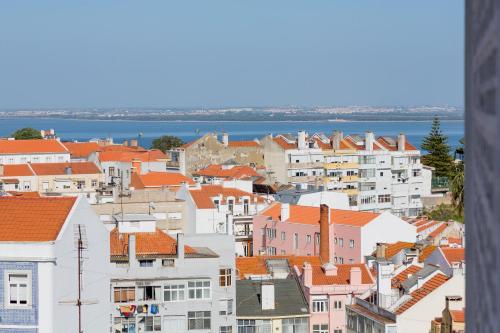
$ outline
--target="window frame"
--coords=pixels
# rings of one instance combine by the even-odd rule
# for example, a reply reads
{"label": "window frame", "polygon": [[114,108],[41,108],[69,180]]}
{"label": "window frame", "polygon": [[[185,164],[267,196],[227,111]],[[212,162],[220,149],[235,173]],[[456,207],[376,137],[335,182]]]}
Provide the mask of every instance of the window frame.
{"label": "window frame", "polygon": [[[4,307],[7,309],[24,309],[31,308],[33,304],[32,293],[32,282],[33,284],[32,275],[32,270],[4,270]],[[11,292],[10,285],[11,287],[10,278],[11,275],[26,275],[26,304],[15,303],[10,303],[11,296]],[[18,281],[17,294],[17,302],[19,302],[19,283]]]}
{"label": "window frame", "polygon": [[[187,282],[187,299],[190,300],[210,300],[212,297],[211,285],[211,281],[209,280],[191,280]],[[201,297],[197,297],[197,294],[196,296],[198,290],[201,290]],[[197,284],[195,283],[200,283],[203,285],[200,287],[195,285]],[[205,295],[205,291],[208,290],[208,294],[207,298]],[[193,293],[194,297],[191,297],[191,291],[195,292]],[[191,282],[195,284],[193,287],[190,286]],[[208,283],[208,287],[204,285],[206,284],[204,283]]]}
{"label": "window frame", "polygon": [[[187,316],[188,325],[187,326],[187,330],[210,330],[211,328],[211,311],[188,311]],[[201,320],[203,324],[201,328],[200,327],[196,327],[196,320]],[[191,327],[191,323],[193,320],[194,324],[194,327]],[[208,327],[205,326],[206,322],[207,319],[208,321]],[[198,317],[199,314],[201,314],[201,317]],[[208,313],[208,318],[207,316]]]}
{"label": "window frame", "polygon": [[230,268],[220,268],[219,271],[219,286],[222,287],[230,287],[232,284],[232,269]]}
{"label": "window frame", "polygon": [[[163,301],[166,302],[181,302],[186,300],[186,292],[187,288],[185,283],[168,283],[163,286]],[[169,301],[166,296],[168,292],[170,297]],[[175,300],[173,296],[173,295],[176,295]],[[182,298],[178,296],[182,294]],[[174,287],[176,288],[171,288]]]}

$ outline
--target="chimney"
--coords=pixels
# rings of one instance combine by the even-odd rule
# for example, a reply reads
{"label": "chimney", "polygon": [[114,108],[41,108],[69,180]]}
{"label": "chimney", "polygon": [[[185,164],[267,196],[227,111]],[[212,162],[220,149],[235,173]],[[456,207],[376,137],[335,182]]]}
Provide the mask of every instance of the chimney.
{"label": "chimney", "polygon": [[123,146],[128,146],[128,140],[124,140],[123,142]]}
{"label": "chimney", "polygon": [[387,247],[385,243],[377,243],[376,246],[376,258],[379,259],[385,259],[386,255],[386,249]]}
{"label": "chimney", "polygon": [[72,167],[70,166],[66,166],[64,170],[65,170],[65,174],[68,175],[72,175]]}
{"label": "chimney", "polygon": [[285,221],[290,218],[290,204],[286,203],[281,203],[281,210],[280,221],[284,222]]}
{"label": "chimney", "polygon": [[138,140],[136,139],[131,139],[130,142],[130,146],[133,147],[138,147]]}
{"label": "chimney", "polygon": [[132,162],[132,173],[134,173],[141,174],[141,168],[142,164],[141,160],[137,159],[133,159]]}
{"label": "chimney", "polygon": [[275,292],[274,283],[269,281],[263,281],[261,287],[261,296],[262,310],[274,310],[275,308]]}
{"label": "chimney", "polygon": [[0,176],[3,176],[4,172],[4,165],[1,165],[0,163]]}
{"label": "chimney", "polygon": [[461,310],[463,309],[463,305],[462,302],[463,298],[460,296],[445,296],[446,304],[446,309],[449,310]]}
{"label": "chimney", "polygon": [[357,286],[362,284],[362,275],[361,268],[356,266],[355,267],[351,267],[350,272],[350,285]]}
{"label": "chimney", "polygon": [[177,245],[176,243],[177,249],[177,258],[180,259],[184,259],[185,255],[184,238],[184,237],[183,233],[178,233],[177,236]]}
{"label": "chimney", "polygon": [[229,140],[228,135],[228,134],[224,132],[223,134],[222,132],[222,143],[224,147],[228,147]]}
{"label": "chimney", "polygon": [[297,143],[298,147],[298,149],[305,149],[306,147],[306,133],[304,130],[300,130],[298,133]]}
{"label": "chimney", "polygon": [[309,287],[307,286],[312,286],[312,267],[309,262],[305,262],[303,266],[303,282],[304,286]]}
{"label": "chimney", "polygon": [[340,142],[342,141],[343,137],[343,132],[341,131],[335,130],[332,135],[332,148],[335,150],[339,150],[340,148]]}
{"label": "chimney", "polygon": [[424,282],[424,277],[418,276],[417,277],[417,282],[416,286],[418,290],[419,289],[423,286]]}
{"label": "chimney", "polygon": [[402,133],[401,132],[398,136],[397,147],[398,147],[398,151],[402,152],[405,151],[406,139],[406,135]]}
{"label": "chimney", "polygon": [[128,252],[129,264],[132,264],[136,259],[136,235],[134,234],[129,234],[128,237]]}
{"label": "chimney", "polygon": [[325,272],[326,276],[335,276],[337,273],[337,269],[333,263],[333,258],[334,254],[332,252],[333,248],[330,243],[330,233],[334,233],[330,229],[330,209],[328,205],[324,204],[320,204],[320,258],[322,263],[322,267]]}
{"label": "chimney", "polygon": [[386,308],[390,306],[390,296],[392,292],[391,285],[392,278],[392,274],[394,270],[394,266],[392,263],[385,261],[376,261],[377,269],[377,305],[383,308]]}
{"label": "chimney", "polygon": [[373,151],[374,137],[374,136],[373,132],[369,131],[368,130],[365,134],[365,150],[369,151]]}

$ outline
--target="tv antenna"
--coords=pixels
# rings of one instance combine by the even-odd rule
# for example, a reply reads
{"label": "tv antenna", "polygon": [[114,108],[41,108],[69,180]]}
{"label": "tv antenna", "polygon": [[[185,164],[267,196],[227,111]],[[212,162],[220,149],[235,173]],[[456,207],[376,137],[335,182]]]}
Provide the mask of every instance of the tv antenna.
{"label": "tv antenna", "polygon": [[75,246],[77,253],[77,260],[78,272],[77,276],[78,280],[78,295],[76,300],[59,301],[60,304],[73,305],[78,308],[78,333],[83,333],[82,326],[82,315],[81,311],[83,305],[90,305],[99,303],[97,299],[82,300],[82,293],[81,295],[82,288],[83,266],[83,262],[84,258],[83,253],[88,247],[88,243],[87,239],[85,226],[80,224],[74,224],[74,234]]}

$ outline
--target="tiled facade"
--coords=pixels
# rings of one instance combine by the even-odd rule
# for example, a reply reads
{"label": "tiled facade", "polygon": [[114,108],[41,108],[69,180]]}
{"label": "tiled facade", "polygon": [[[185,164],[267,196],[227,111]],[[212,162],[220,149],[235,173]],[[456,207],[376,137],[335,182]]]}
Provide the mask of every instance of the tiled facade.
{"label": "tiled facade", "polygon": [[[39,331],[35,328],[26,328],[26,326],[38,326],[38,264],[33,262],[12,262],[0,261],[0,332],[33,333]],[[31,305],[25,308],[14,309],[7,307],[5,298],[6,294],[6,274],[12,271],[29,271],[31,275]],[[16,326],[20,326],[19,329],[12,328]]]}

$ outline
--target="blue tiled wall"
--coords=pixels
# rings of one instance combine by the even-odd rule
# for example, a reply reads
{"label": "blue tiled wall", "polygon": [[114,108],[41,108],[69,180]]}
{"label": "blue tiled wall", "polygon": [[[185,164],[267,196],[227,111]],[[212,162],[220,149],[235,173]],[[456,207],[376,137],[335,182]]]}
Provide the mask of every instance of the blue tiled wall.
{"label": "blue tiled wall", "polygon": [[[37,263],[31,262],[10,262],[0,261],[0,325],[28,325],[33,326],[38,325],[38,268]],[[28,309],[6,309],[4,299],[5,293],[4,289],[5,285],[5,272],[10,270],[27,270],[31,271],[32,279],[32,284],[31,288],[32,294],[32,306]],[[31,333],[36,332],[36,330],[24,329],[16,330],[10,329],[8,330],[0,329],[0,332]]]}

